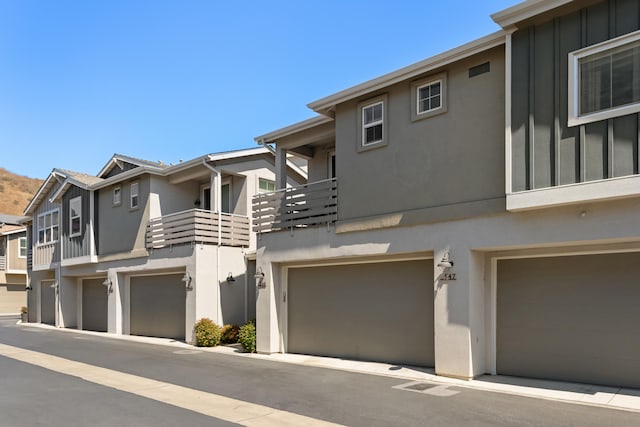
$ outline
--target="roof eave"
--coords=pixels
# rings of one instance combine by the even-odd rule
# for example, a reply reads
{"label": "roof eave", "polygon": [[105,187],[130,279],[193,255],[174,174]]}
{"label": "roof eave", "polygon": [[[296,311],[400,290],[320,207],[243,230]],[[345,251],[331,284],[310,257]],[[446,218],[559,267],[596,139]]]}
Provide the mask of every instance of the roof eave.
{"label": "roof eave", "polygon": [[528,0],[491,15],[491,18],[504,29],[508,29],[516,26],[516,24],[523,21],[556,8],[573,2],[575,0]]}
{"label": "roof eave", "polygon": [[363,83],[308,104],[309,108],[320,114],[329,115],[331,111],[336,105],[382,89],[397,83],[431,71],[505,43],[506,35],[505,31],[500,30],[493,33],[432,57]]}
{"label": "roof eave", "polygon": [[333,118],[322,115],[318,115],[311,118],[285,127],[254,138],[254,140],[259,144],[265,144],[294,134],[303,131],[314,128],[314,127],[333,121]]}

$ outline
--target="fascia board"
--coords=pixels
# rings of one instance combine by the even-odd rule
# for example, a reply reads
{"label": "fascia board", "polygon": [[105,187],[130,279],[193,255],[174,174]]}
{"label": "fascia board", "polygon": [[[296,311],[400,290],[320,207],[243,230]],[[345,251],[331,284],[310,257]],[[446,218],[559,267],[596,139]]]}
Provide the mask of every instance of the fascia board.
{"label": "fascia board", "polygon": [[3,232],[0,229],[0,235],[5,236],[26,232],[26,228],[20,228],[14,230]]}
{"label": "fascia board", "polygon": [[207,159],[212,162],[220,161],[224,160],[228,160],[256,155],[266,154],[270,152],[267,148],[261,147],[243,150],[239,150],[225,153],[213,154],[208,155]]}
{"label": "fascia board", "polygon": [[325,114],[336,105],[365,95],[445,66],[497,46],[505,44],[506,34],[504,30],[500,30],[491,34],[419,62],[366,82],[308,104],[308,107],[320,114]]}
{"label": "fascia board", "polygon": [[575,0],[528,0],[496,13],[492,14],[491,17],[495,22],[503,28],[506,29],[520,22],[558,7],[565,5],[574,1]]}
{"label": "fascia board", "polygon": [[304,131],[329,122],[334,119],[326,116],[319,115],[309,119],[299,122],[254,138],[255,141],[260,144],[264,144],[272,142],[284,137],[290,136],[299,132]]}

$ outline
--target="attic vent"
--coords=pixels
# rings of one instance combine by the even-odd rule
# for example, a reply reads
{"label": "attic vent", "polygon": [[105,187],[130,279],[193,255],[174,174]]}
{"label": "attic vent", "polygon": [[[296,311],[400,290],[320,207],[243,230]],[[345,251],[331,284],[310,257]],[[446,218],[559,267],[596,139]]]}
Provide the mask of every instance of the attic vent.
{"label": "attic vent", "polygon": [[490,62],[487,62],[482,64],[469,68],[469,78],[470,78],[486,73],[490,72]]}

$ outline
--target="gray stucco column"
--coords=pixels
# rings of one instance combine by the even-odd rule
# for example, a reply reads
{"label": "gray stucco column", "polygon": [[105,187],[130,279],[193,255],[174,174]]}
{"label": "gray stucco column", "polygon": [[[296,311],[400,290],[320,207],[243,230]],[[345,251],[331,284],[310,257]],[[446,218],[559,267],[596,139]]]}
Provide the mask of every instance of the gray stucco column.
{"label": "gray stucco column", "polygon": [[276,190],[278,190],[286,188],[287,178],[287,164],[286,159],[287,151],[279,147],[276,147],[275,160],[276,186]]}

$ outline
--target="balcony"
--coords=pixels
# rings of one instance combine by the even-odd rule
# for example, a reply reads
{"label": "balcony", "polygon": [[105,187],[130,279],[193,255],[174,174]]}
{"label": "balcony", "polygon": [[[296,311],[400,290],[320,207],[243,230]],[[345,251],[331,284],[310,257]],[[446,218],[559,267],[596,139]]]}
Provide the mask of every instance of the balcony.
{"label": "balcony", "polygon": [[319,181],[300,186],[284,189],[271,193],[267,193],[254,196],[253,201],[253,231],[260,233],[286,229],[301,228],[322,224],[334,223],[337,218],[337,183],[335,178],[327,180]]}
{"label": "balcony", "polygon": [[168,215],[150,220],[147,226],[146,235],[146,249],[155,249],[185,243],[219,244],[226,246],[237,246],[248,247],[250,231],[249,219],[244,216],[209,211],[197,209],[193,209]]}

